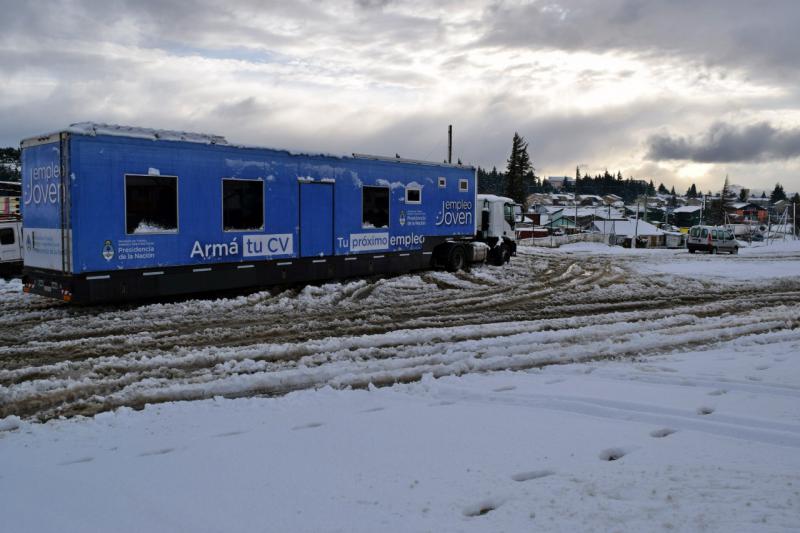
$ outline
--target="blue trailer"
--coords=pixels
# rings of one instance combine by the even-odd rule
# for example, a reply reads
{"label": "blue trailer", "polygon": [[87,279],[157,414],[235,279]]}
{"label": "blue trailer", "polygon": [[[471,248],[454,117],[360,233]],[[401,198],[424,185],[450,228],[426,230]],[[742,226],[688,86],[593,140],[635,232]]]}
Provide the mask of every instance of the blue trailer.
{"label": "blue trailer", "polygon": [[480,240],[498,263],[506,260],[514,251],[513,236],[488,238],[490,215],[478,202],[476,175],[474,167],[358,155],[346,156],[299,154],[266,148],[232,145],[220,136],[82,123],[59,132],[22,141],[22,200],[25,291],[75,302],[103,302],[410,271],[439,266],[455,270],[485,257]]}

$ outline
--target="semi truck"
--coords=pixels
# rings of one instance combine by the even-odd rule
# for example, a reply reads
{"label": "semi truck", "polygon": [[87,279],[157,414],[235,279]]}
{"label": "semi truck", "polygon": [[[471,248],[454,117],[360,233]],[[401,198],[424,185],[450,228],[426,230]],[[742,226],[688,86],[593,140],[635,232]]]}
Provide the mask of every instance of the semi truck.
{"label": "semi truck", "polygon": [[81,122],[57,132],[22,140],[23,290],[75,303],[99,303],[373,275],[402,273],[431,268],[464,269],[477,262],[507,263],[516,251],[515,218],[520,209],[508,198],[478,194],[475,167],[357,154],[343,156],[289,152],[285,150],[230,144],[222,136]]}

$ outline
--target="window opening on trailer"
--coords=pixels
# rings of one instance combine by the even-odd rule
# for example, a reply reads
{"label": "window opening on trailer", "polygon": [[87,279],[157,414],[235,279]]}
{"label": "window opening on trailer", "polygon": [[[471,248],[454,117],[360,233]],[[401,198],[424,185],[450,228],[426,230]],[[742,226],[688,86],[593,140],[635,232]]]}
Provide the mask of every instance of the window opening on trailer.
{"label": "window opening on trailer", "polygon": [[405,188],[405,202],[408,204],[421,204],[421,189],[416,186],[410,186]]}
{"label": "window opening on trailer", "polygon": [[446,188],[446,178],[444,177],[438,177],[438,187],[441,188]]}
{"label": "window opening on trailer", "polygon": [[178,232],[178,181],[176,176],[125,175],[125,201],[126,233],[133,234],[174,233]]}
{"label": "window opening on trailer", "polygon": [[0,245],[10,245],[15,243],[15,236],[13,228],[2,228],[0,231]]}
{"label": "window opening on trailer", "polygon": [[468,192],[469,190],[469,184],[468,180],[464,179],[460,179],[462,180],[459,180],[459,191],[462,192]]}
{"label": "window opening on trailer", "polygon": [[362,226],[365,228],[388,228],[389,222],[389,189],[385,187],[380,187],[364,186],[362,193]]}
{"label": "window opening on trailer", "polygon": [[263,181],[257,180],[227,179],[225,177],[222,181],[222,197],[223,225],[224,231],[247,231],[262,230],[264,226],[264,204]]}

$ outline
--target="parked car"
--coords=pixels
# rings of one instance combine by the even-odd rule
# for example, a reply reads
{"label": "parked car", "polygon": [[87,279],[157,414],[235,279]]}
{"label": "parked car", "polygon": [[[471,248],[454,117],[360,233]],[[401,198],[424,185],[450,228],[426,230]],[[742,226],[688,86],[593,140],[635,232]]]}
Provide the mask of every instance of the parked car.
{"label": "parked car", "polygon": [[739,246],[734,237],[733,232],[728,229],[721,227],[702,225],[704,226],[693,226],[689,232],[687,242],[687,248],[690,253],[694,253],[699,250],[715,254],[719,252],[726,252],[732,254],[737,254]]}

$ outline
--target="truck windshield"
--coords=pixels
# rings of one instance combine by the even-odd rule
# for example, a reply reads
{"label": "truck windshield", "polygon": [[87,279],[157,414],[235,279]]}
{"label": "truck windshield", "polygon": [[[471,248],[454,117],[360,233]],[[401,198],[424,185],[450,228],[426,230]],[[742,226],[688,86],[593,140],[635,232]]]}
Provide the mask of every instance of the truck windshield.
{"label": "truck windshield", "polygon": [[509,224],[512,228],[515,226],[514,205],[512,204],[504,204],[504,218]]}

